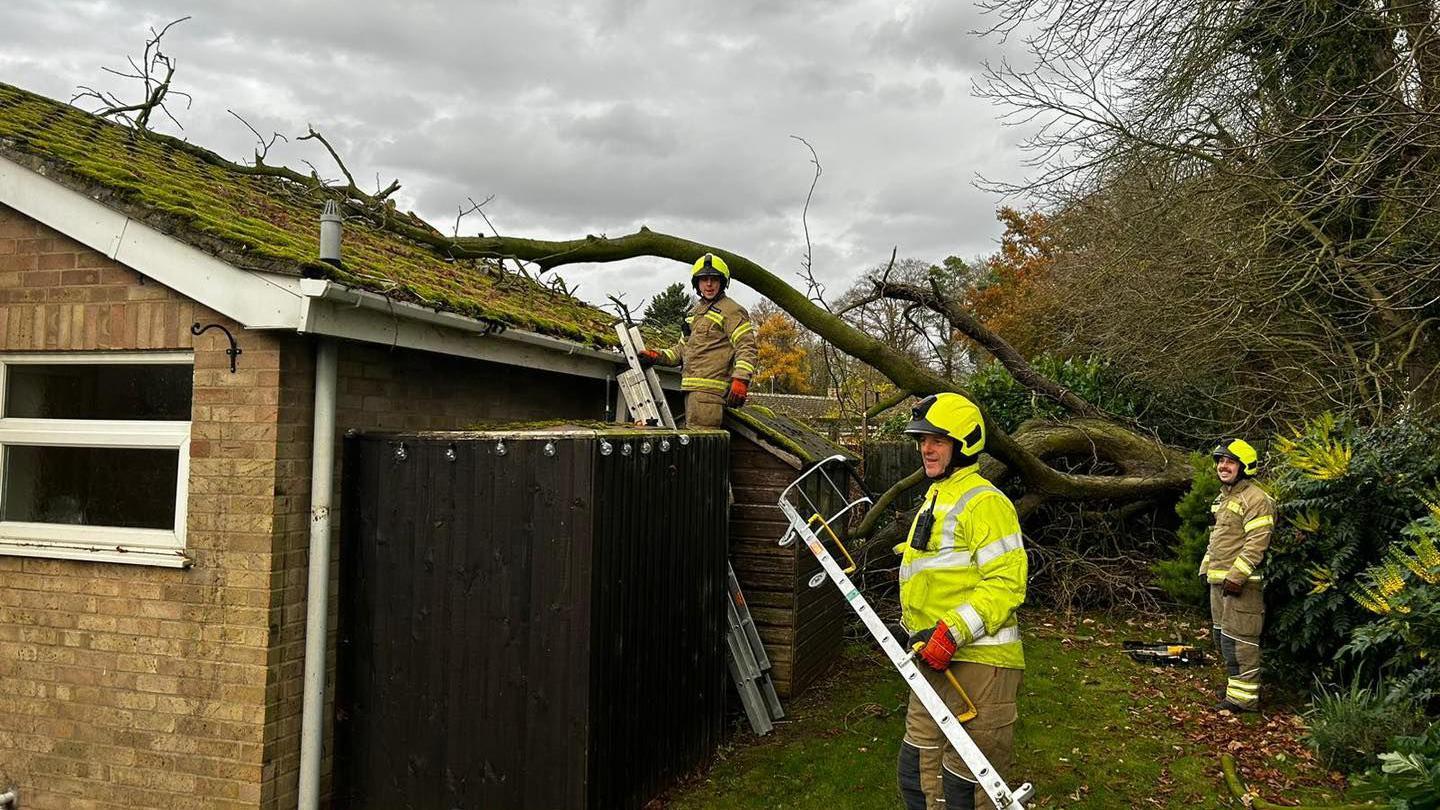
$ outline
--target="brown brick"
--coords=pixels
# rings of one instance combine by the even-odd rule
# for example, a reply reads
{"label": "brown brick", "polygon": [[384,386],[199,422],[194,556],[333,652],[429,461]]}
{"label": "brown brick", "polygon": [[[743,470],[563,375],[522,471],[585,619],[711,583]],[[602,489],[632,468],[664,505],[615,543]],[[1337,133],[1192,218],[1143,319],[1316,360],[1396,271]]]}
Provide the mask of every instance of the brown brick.
{"label": "brown brick", "polygon": [[[99,270],[89,269],[83,270],[70,270],[61,273],[60,283],[64,285],[94,285],[99,283]],[[75,254],[69,254],[73,264],[76,257]]]}
{"label": "brown brick", "polygon": [[43,253],[38,257],[38,270],[67,270],[75,266],[75,255],[72,251],[63,253]]}

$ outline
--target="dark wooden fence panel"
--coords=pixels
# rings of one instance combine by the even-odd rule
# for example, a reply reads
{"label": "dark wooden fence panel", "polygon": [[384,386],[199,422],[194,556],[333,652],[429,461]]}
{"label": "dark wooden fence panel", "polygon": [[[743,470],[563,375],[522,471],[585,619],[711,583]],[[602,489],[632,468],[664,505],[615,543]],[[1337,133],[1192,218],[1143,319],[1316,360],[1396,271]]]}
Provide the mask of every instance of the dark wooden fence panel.
{"label": "dark wooden fence panel", "polygon": [[[921,465],[921,458],[914,441],[867,442],[863,447],[865,487],[876,498],[894,484],[919,469]],[[896,500],[894,509],[903,511],[915,508],[924,492],[924,486],[916,486]]]}
{"label": "dark wooden fence panel", "polygon": [[536,433],[498,439],[474,434],[358,437],[346,441],[336,733],[336,804],[340,807],[425,808],[637,808],[713,754],[724,730],[725,669],[723,664],[726,437],[689,437],[683,446],[674,433],[610,437],[608,455],[597,438],[552,438]]}

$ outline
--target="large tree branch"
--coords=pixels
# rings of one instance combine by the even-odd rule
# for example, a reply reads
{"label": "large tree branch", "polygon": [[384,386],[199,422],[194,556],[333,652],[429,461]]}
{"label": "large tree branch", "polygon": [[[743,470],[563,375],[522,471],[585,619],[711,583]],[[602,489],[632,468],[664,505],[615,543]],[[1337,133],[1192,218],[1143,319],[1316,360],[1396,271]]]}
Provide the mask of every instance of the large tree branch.
{"label": "large tree branch", "polygon": [[1035,370],[1024,357],[1002,338],[987,327],[955,301],[935,290],[926,290],[918,285],[877,280],[875,284],[876,294],[882,297],[913,302],[944,316],[953,328],[975,341],[994,356],[1019,383],[1079,415],[1097,417],[1102,415],[1100,409],[1065,387]]}
{"label": "large tree branch", "polygon": [[[447,242],[446,253],[459,258],[513,258],[534,262],[546,269],[568,264],[614,262],[646,256],[670,259],[687,264],[708,251],[726,260],[734,279],[767,297],[801,323],[845,353],[875,368],[900,388],[921,396],[948,390],[975,398],[961,387],[941,377],[815,304],[799,291],[758,264],[732,251],[643,228],[635,233],[615,238],[592,236],[571,240],[547,240],[493,236],[449,240],[436,234],[424,233],[426,242]],[[987,453],[1023,479],[1029,492],[1056,498],[1125,498],[1183,488],[1189,481],[1188,465],[1167,465],[1135,475],[1115,476],[1070,474],[1056,470],[1002,429],[983,409],[987,433]],[[1121,425],[1095,417],[1084,430],[1094,443],[1148,441]]]}

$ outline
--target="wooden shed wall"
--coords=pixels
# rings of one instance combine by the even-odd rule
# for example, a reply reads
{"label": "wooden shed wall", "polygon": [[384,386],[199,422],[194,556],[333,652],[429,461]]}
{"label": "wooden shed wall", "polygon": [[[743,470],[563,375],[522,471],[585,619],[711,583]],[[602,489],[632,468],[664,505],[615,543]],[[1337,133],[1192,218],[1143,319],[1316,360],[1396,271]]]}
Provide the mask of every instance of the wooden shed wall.
{"label": "wooden shed wall", "polygon": [[797,470],[754,442],[737,434],[731,440],[731,480],[734,498],[730,523],[730,550],[732,563],[772,664],[772,678],[781,697],[795,697],[832,666],[841,648],[846,609],[837,589],[827,583],[816,590],[808,587],[809,578],[821,568],[812,555],[799,543],[783,549],[778,544],[788,525],[777,505],[781,492],[798,474]]}

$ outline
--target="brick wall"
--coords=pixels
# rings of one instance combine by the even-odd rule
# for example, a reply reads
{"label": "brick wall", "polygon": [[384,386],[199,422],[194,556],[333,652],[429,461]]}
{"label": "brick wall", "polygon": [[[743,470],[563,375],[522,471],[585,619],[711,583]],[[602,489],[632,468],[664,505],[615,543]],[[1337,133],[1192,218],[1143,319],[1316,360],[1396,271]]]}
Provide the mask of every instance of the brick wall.
{"label": "brick wall", "polygon": [[[315,339],[250,331],[0,205],[0,351],[195,350],[187,547],[196,564],[188,570],[0,556],[0,788],[19,785],[26,808],[286,808],[296,806],[309,530],[309,470]],[[482,420],[600,418],[607,395],[603,382],[368,345],[341,344],[338,430],[402,430],[464,428]],[[244,348],[238,373],[230,374],[224,336],[213,331],[192,339],[188,328],[194,321],[225,323]],[[335,598],[331,599],[330,681],[326,696],[333,694]]]}
{"label": "brick wall", "polygon": [[244,333],[244,369],[230,376],[224,338],[215,331],[197,339],[189,334],[191,322],[221,322],[239,334],[237,325],[10,210],[0,206],[0,351],[195,349],[187,544],[195,563],[191,570],[0,556],[0,785],[19,785],[26,810],[97,807],[254,808],[260,799],[267,666],[275,442],[265,434],[274,429],[278,396],[279,343],[270,336]]}

